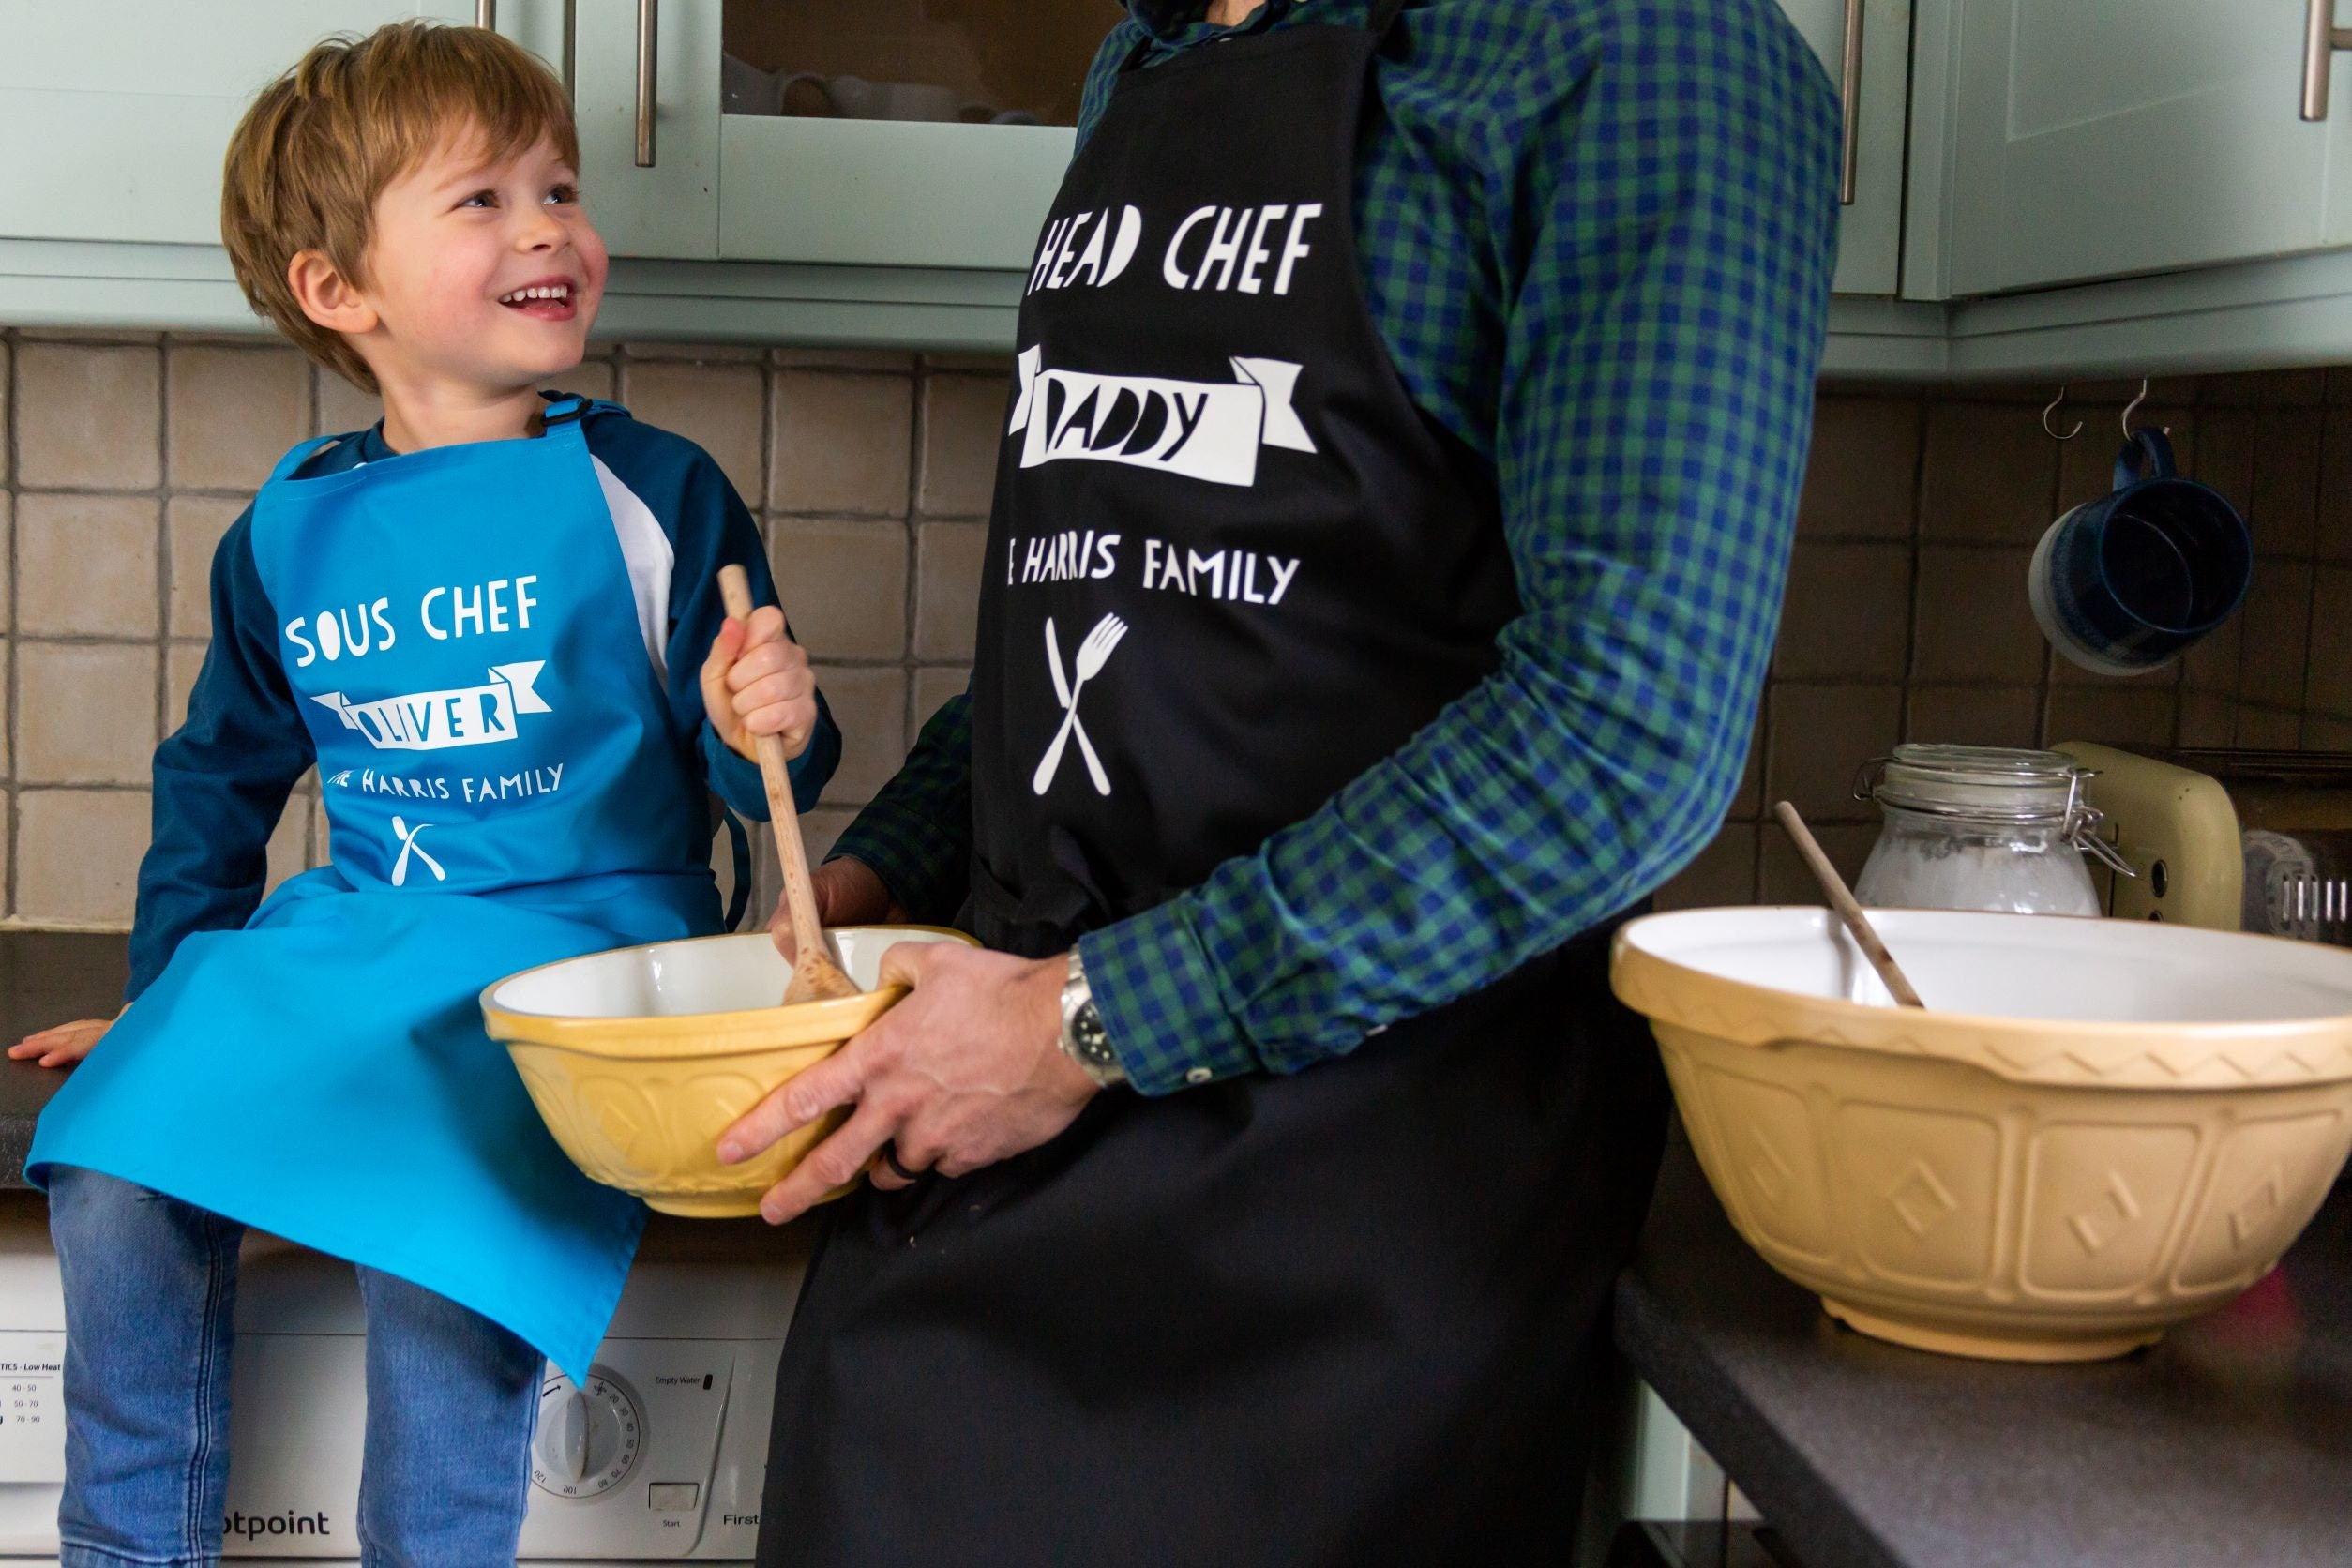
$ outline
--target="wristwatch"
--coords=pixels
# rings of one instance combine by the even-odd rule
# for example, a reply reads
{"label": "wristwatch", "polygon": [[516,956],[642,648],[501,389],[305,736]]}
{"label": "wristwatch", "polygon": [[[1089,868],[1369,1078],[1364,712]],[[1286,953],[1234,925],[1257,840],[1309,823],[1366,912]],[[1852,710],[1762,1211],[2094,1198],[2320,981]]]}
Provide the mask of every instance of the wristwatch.
{"label": "wristwatch", "polygon": [[1094,1001],[1077,948],[1069,953],[1067,977],[1061,993],[1059,1046],[1098,1087],[1110,1088],[1127,1083],[1127,1076],[1108,1040],[1099,1009]]}

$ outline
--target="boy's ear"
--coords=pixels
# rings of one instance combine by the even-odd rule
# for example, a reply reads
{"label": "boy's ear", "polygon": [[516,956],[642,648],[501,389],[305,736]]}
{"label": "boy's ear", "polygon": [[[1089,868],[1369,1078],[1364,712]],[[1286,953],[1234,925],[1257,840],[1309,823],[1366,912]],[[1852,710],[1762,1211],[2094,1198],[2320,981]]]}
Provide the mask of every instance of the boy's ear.
{"label": "boy's ear", "polygon": [[360,293],[323,251],[309,249],[299,252],[289,262],[288,283],[293,295],[309,320],[324,328],[347,335],[360,335],[373,330],[380,320],[373,307],[364,300]]}

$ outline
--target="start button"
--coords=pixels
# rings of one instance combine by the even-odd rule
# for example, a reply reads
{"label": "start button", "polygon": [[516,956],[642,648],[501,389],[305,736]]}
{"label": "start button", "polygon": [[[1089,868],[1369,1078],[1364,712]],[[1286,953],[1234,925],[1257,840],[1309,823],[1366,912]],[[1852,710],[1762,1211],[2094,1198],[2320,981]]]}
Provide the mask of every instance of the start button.
{"label": "start button", "polygon": [[651,1483],[648,1490],[649,1505],[653,1511],[664,1513],[691,1512],[698,1506],[700,1485],[696,1483]]}

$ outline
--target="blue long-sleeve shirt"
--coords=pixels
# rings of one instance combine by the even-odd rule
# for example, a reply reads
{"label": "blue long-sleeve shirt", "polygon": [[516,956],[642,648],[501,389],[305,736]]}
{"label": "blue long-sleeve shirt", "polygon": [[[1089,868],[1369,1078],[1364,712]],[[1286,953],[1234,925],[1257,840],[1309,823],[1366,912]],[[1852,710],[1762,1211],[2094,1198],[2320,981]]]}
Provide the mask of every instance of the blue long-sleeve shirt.
{"label": "blue long-sleeve shirt", "polygon": [[[244,927],[261,902],[266,882],[266,846],[296,783],[316,762],[312,740],[293,697],[280,659],[278,616],[253,558],[250,506],[227,532],[213,560],[210,593],[214,634],[182,724],[154,754],[153,838],[140,868],[127,1000],[135,999],[159,974],[187,935]],[[583,431],[627,559],[650,659],[659,653],[670,716],[679,737],[695,736],[712,791],[742,818],[764,822],[768,813],[760,769],[727,746],[704,716],[699,671],[725,615],[716,579],[724,564],[746,567],[757,603],[776,602],[774,586],[754,520],[713,458],[685,438],[614,414],[590,413]],[[808,810],[838,763],[841,737],[821,698],[818,730],[791,768],[796,806]],[[309,478],[394,456],[379,427],[317,453],[300,473]]]}

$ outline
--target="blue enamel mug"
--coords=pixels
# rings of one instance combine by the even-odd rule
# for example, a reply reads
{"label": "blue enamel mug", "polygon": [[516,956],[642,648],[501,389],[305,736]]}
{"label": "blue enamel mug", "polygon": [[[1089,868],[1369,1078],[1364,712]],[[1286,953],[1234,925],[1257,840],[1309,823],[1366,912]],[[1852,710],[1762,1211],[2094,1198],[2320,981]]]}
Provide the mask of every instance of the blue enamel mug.
{"label": "blue enamel mug", "polygon": [[2120,449],[2111,493],[2066,512],[2041,537],[2028,570],[2028,593],[2034,615],[2048,641],[2070,661],[2100,674],[2133,675],[2161,667],[2229,617],[2241,605],[2251,580],[2253,546],[2245,520],[2224,495],[2177,473],[2170,443],[2160,430],[2135,431]]}

